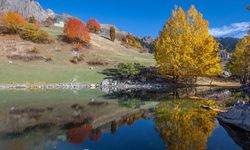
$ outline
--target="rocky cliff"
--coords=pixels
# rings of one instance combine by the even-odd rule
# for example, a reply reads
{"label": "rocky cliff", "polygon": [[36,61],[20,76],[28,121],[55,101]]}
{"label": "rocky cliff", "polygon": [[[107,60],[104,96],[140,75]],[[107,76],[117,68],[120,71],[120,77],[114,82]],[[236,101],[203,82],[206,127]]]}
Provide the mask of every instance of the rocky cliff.
{"label": "rocky cliff", "polygon": [[35,16],[38,21],[43,21],[47,19],[50,15],[54,15],[54,14],[51,10],[45,11],[40,5],[37,1],[33,0],[0,0],[0,11],[2,12],[6,12],[10,10],[16,11],[17,12],[21,14],[25,17],[27,18],[31,16]]}
{"label": "rocky cliff", "polygon": [[101,24],[101,28],[102,26],[101,30],[100,35],[109,39],[110,37],[110,27],[114,27],[116,30],[116,39],[120,40],[121,42],[122,38],[123,38],[129,33],[124,31],[123,31],[118,28],[114,25],[108,24]]}

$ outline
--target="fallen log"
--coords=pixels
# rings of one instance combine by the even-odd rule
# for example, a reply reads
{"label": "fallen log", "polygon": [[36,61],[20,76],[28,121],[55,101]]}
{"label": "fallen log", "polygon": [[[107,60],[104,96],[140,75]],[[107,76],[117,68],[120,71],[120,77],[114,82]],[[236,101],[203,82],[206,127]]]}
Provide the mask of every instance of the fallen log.
{"label": "fallen log", "polygon": [[215,108],[213,108],[209,106],[205,105],[201,105],[200,107],[207,110],[212,110],[218,112],[227,112],[228,110],[221,109]]}

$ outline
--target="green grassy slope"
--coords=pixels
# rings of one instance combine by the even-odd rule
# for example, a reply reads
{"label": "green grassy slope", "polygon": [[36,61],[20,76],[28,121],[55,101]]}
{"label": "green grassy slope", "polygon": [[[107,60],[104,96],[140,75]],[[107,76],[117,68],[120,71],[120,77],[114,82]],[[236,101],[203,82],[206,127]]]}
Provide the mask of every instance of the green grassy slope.
{"label": "green grassy slope", "polygon": [[[144,53],[139,53],[138,50],[126,48],[122,46],[118,41],[114,42],[114,43],[108,40],[97,35],[91,34],[91,48],[82,50],[82,54],[85,56],[84,61],[78,64],[73,64],[68,61],[72,58],[72,45],[71,45],[58,41],[52,44],[38,44],[34,45],[39,49],[39,55],[47,57],[52,58],[52,62],[37,61],[25,62],[18,60],[13,60],[13,64],[8,63],[10,60],[4,55],[0,55],[0,84],[10,84],[25,83],[29,84],[48,83],[65,83],[75,81],[75,82],[92,83],[97,83],[102,81],[106,76],[100,73],[103,69],[115,67],[118,63],[125,62],[123,63],[132,62],[138,62],[146,66],[150,66],[155,64],[152,54]],[[89,61],[93,61],[98,60],[108,62],[108,65],[104,66],[97,66],[92,70],[87,63]],[[62,29],[58,28],[43,28],[55,37],[58,35],[62,34]],[[59,52],[54,50],[56,46],[60,50]],[[21,43],[26,41],[18,39]]]}

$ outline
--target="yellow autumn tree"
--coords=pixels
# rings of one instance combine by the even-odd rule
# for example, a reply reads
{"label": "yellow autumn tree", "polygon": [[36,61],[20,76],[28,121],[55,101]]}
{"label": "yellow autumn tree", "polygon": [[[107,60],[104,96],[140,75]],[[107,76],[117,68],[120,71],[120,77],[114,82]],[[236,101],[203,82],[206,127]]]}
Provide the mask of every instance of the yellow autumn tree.
{"label": "yellow autumn tree", "polygon": [[218,42],[209,34],[208,27],[208,21],[204,20],[202,14],[197,11],[193,5],[189,10],[185,13],[182,8],[177,8],[173,11],[172,15],[164,27],[162,32],[160,34],[155,43],[155,58],[157,63],[160,67],[160,71],[164,74],[172,77],[176,80],[180,78],[188,80],[189,79],[193,79],[199,76],[215,76],[221,74],[222,70],[220,63],[220,58],[217,52],[218,46]]}
{"label": "yellow autumn tree", "polygon": [[233,74],[238,76],[241,77],[241,82],[242,84],[246,84],[250,82],[250,35],[246,36],[236,45],[236,47],[235,51],[232,56],[232,60],[233,61],[229,62],[228,66],[230,70]]}

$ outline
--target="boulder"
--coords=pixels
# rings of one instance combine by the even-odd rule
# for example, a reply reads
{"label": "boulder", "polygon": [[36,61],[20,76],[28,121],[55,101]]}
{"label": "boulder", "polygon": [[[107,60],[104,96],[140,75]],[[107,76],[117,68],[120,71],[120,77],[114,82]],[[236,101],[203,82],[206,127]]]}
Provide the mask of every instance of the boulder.
{"label": "boulder", "polygon": [[221,122],[220,121],[220,125],[225,129],[228,134],[233,140],[233,141],[239,145],[242,149],[247,150],[250,148],[250,132],[246,132],[243,130],[241,130],[237,128],[231,126],[227,124],[225,124]]}
{"label": "boulder", "polygon": [[110,27],[114,27],[116,31],[116,39],[120,41],[125,37],[127,36],[128,32],[123,31],[118,28],[114,25],[108,24],[101,24],[101,27],[100,36],[110,39]]}
{"label": "boulder", "polygon": [[244,90],[247,94],[248,95],[250,96],[250,86],[249,85],[243,88]]}
{"label": "boulder", "polygon": [[249,103],[241,102],[238,101],[233,107],[226,112],[220,113],[218,116],[218,120],[224,123],[229,124],[244,130],[249,131],[250,131],[250,105]]}

